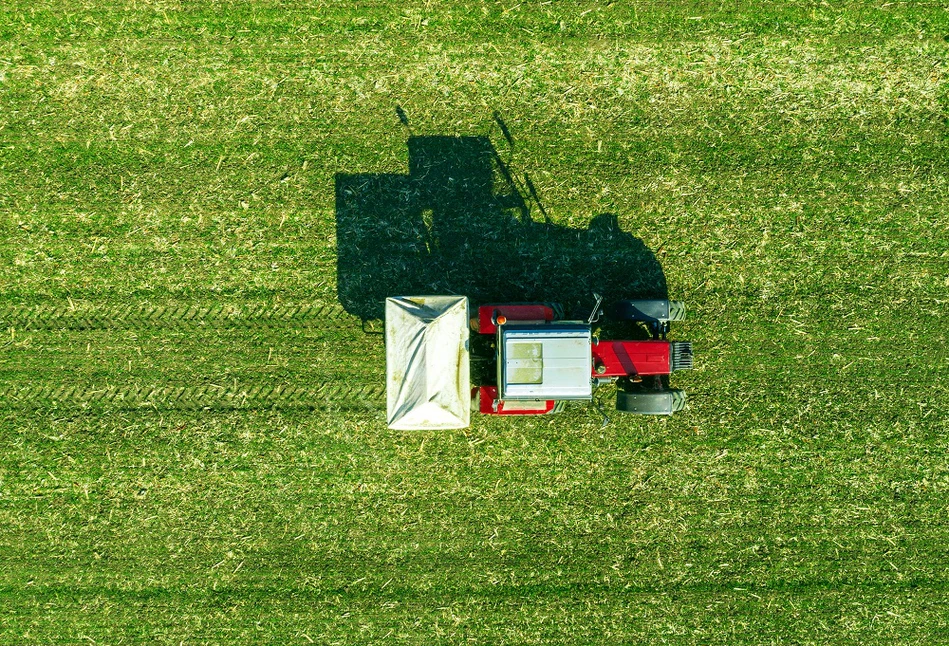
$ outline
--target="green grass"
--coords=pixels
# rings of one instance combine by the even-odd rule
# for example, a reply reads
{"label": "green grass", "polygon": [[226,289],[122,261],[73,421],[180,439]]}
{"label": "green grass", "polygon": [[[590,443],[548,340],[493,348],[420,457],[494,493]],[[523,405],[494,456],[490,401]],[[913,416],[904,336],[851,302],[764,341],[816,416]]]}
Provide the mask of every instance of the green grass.
{"label": "green grass", "polygon": [[[949,12],[940,2],[322,3],[81,3],[13,1],[0,10],[0,643],[861,643],[949,643],[949,361],[946,350],[949,315]],[[389,432],[373,394],[383,382],[384,345],[352,316],[266,318],[267,307],[337,306],[337,177],[358,174],[407,175],[409,134],[395,114],[402,106],[414,136],[487,137],[522,190],[528,175],[556,234],[541,267],[567,257],[578,273],[568,301],[604,278],[622,282],[621,258],[583,268],[569,240],[605,213],[661,262],[668,293],[691,307],[673,336],[694,341],[698,368],[673,379],[692,396],[687,411],[665,420],[613,417],[606,429],[592,409],[573,405],[561,416],[510,421],[479,416],[466,432]],[[238,396],[256,387],[318,389],[350,383],[310,409],[296,400],[259,405]],[[180,321],[191,305],[226,313]],[[202,393],[186,406],[166,394],[187,388]],[[157,307],[180,312],[155,321],[139,316]],[[128,400],[95,398],[103,391],[133,393]]]}

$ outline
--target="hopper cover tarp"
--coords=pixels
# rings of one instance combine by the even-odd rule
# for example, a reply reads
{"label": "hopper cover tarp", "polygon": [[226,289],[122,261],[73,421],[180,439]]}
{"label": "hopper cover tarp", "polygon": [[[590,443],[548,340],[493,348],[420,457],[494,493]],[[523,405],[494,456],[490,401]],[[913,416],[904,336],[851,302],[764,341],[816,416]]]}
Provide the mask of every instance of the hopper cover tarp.
{"label": "hopper cover tarp", "polygon": [[423,296],[419,297],[392,297],[387,299],[385,317],[387,388],[387,420],[390,428],[401,430],[453,429],[468,427],[470,421],[470,378],[468,302],[466,297],[452,296]]}

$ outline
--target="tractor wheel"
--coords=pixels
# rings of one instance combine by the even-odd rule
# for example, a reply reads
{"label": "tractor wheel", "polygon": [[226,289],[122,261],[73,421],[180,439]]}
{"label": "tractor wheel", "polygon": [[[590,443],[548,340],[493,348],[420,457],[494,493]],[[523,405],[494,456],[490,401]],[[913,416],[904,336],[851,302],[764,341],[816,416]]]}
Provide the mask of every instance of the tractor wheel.
{"label": "tractor wheel", "polygon": [[684,391],[676,389],[668,390],[652,391],[646,390],[629,392],[621,390],[617,391],[616,410],[627,413],[645,415],[670,415],[685,408],[686,395]]}
{"label": "tractor wheel", "polygon": [[662,323],[685,320],[686,309],[683,301],[671,301],[663,299],[641,299],[620,301],[612,305],[609,311],[609,316],[614,319],[630,321],[637,321],[647,323]]}
{"label": "tractor wheel", "polygon": [[547,302],[542,304],[550,309],[554,312],[554,321],[560,320],[564,320],[566,317],[565,310],[562,304],[553,302]]}

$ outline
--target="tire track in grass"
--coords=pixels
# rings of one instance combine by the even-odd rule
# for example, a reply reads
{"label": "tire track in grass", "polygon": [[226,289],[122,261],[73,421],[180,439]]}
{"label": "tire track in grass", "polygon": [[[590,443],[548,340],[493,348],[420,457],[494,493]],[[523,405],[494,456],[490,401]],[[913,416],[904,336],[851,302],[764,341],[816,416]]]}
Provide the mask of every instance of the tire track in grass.
{"label": "tire track in grass", "polygon": [[293,324],[298,325],[319,326],[326,322],[336,326],[344,322],[358,323],[359,319],[347,313],[341,305],[334,303],[306,303],[288,304],[280,303],[272,305],[213,304],[209,305],[181,304],[159,305],[60,305],[0,306],[0,329],[31,331],[72,329],[76,330],[119,329],[218,327],[249,327]]}
{"label": "tire track in grass", "polygon": [[285,408],[350,410],[354,409],[381,410],[385,405],[384,385],[331,381],[315,386],[300,386],[287,383],[251,386],[221,386],[210,384],[195,386],[147,385],[98,386],[94,385],[0,385],[0,409],[32,410],[58,408],[101,409],[106,408],[176,410]]}
{"label": "tire track in grass", "polygon": [[[367,344],[357,335],[361,320],[346,313],[341,306],[318,303],[265,305],[213,305],[61,307],[0,307],[0,326],[12,328],[0,366],[0,409],[31,410],[54,409],[143,409],[174,410],[288,408],[344,410],[379,409],[385,405],[384,385],[374,385],[381,373],[365,374],[361,360]],[[245,374],[231,385],[231,370]]]}

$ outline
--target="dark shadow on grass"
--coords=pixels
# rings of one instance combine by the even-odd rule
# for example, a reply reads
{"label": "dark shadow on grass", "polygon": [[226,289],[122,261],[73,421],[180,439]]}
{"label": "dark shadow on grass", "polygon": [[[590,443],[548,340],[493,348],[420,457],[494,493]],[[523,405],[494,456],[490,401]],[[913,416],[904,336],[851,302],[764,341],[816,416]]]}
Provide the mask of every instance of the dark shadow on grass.
{"label": "dark shadow on grass", "polygon": [[385,297],[396,295],[459,294],[468,296],[474,305],[490,302],[560,302],[572,317],[586,316],[594,303],[593,292],[603,294],[607,303],[626,298],[667,298],[665,274],[654,255],[640,239],[619,229],[616,214],[597,215],[584,230],[533,220],[525,192],[537,196],[528,178],[523,186],[514,178],[487,137],[411,136],[408,141],[409,174],[337,174],[336,179],[336,206],[339,301],[348,312],[364,319],[382,318]]}

